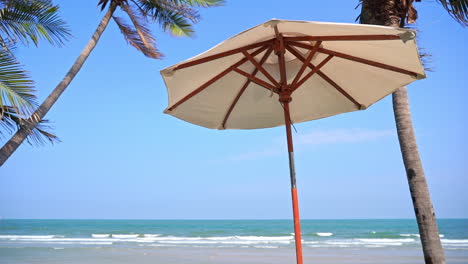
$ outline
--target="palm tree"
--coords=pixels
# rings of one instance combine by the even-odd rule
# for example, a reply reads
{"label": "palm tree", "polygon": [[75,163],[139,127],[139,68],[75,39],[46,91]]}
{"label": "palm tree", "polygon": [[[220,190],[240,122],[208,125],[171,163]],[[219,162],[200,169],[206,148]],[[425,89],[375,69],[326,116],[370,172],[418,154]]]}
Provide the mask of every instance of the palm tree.
{"label": "palm tree", "polygon": [[[436,219],[429,192],[423,168],[419,154],[413,127],[410,110],[407,91],[406,87],[402,87],[392,95],[393,99],[393,106],[398,136],[404,164],[406,171],[411,196],[418,225],[425,261],[425,263],[432,264],[440,264],[445,263],[444,252],[441,245]],[[403,27],[408,23],[414,23],[417,18],[417,11],[413,5],[414,0],[361,0],[362,7],[359,19],[362,24],[372,24],[396,27]],[[446,9],[452,17],[464,26],[468,25],[468,0],[438,0],[442,7]]]}
{"label": "palm tree", "polygon": [[[54,5],[48,0],[0,0],[0,135],[4,136],[4,132],[11,133],[18,129],[23,122],[24,118],[29,116],[37,105],[34,93],[34,83],[23,68],[16,58],[15,54],[17,42],[27,46],[31,42],[37,46],[40,39],[44,39],[56,46],[60,46],[70,37],[70,33],[64,21],[58,17],[58,6]],[[43,120],[33,128],[27,139],[31,143],[42,143],[46,140],[53,141],[58,139],[54,135],[46,131],[45,120]]]}
{"label": "palm tree", "polygon": [[[199,14],[195,8],[198,7],[209,7],[222,5],[224,0],[100,0],[98,3],[102,10],[108,9],[105,14],[92,37],[63,79],[45,100],[28,119],[24,121],[20,128],[14,135],[0,150],[0,167],[5,162],[31,132],[34,127],[39,123],[68,86],[79,71],[90,54],[96,45],[111,19],[115,21],[126,41],[149,58],[157,59],[161,58],[161,54],[156,47],[155,39],[152,34],[148,26],[149,23],[157,23],[165,30],[176,36],[191,36],[193,33],[192,23],[196,23],[199,19]],[[118,8],[130,18],[130,23],[126,22],[123,18],[113,15]]]}

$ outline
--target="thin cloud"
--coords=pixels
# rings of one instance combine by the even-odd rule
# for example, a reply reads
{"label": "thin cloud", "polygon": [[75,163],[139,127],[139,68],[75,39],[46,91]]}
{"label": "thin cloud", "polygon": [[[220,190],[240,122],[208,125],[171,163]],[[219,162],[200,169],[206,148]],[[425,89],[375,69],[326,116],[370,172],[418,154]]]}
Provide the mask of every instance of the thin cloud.
{"label": "thin cloud", "polygon": [[[307,149],[308,146],[319,145],[346,144],[351,144],[375,141],[390,137],[395,135],[395,131],[390,129],[381,130],[377,130],[357,128],[351,129],[341,129],[323,130],[313,131],[306,133],[293,135],[294,139],[294,145],[301,150]],[[277,156],[284,152],[285,147],[285,143],[280,143],[277,139],[269,145],[260,150],[247,152],[229,157],[228,159],[232,161],[253,160],[266,157]]]}
{"label": "thin cloud", "polygon": [[394,130],[386,129],[388,130],[375,130],[355,128],[353,129],[340,129],[324,131],[313,131],[306,134],[299,135],[295,137],[295,145],[312,145],[327,144],[350,143],[355,143],[372,141],[391,136],[395,134]]}

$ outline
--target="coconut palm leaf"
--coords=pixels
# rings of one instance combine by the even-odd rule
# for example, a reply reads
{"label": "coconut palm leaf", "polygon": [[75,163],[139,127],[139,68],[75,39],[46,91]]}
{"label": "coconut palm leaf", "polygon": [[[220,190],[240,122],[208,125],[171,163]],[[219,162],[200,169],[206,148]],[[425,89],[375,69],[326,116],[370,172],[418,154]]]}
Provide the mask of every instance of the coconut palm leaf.
{"label": "coconut palm leaf", "polygon": [[[21,127],[26,120],[22,118],[17,114],[15,107],[9,106],[2,106],[0,109],[0,137],[5,137],[5,130],[9,134],[13,133]],[[59,138],[55,135],[48,131],[52,128],[47,124],[50,123],[46,120],[41,120],[34,128],[28,136],[27,139],[28,143],[32,145],[43,145],[47,142],[53,143],[60,142]]]}
{"label": "coconut palm leaf", "polygon": [[125,23],[123,19],[118,17],[113,17],[118,26],[127,42],[141,52],[146,56],[150,58],[159,59],[163,56],[156,47],[155,39],[152,35],[150,30],[147,25],[147,21],[144,16],[140,15],[140,12],[133,7],[129,6],[125,4],[122,4],[121,7],[123,11],[127,14],[132,22],[133,26]]}
{"label": "coconut palm leaf", "polygon": [[458,22],[464,26],[468,26],[468,0],[438,0],[438,1],[449,14]]}
{"label": "coconut palm leaf", "polygon": [[223,5],[225,1],[223,0],[174,0],[170,2],[172,2],[177,5],[184,5],[196,7],[206,7],[204,8],[218,6]]}
{"label": "coconut palm leaf", "polygon": [[192,36],[194,32],[191,23],[196,23],[199,19],[199,15],[197,11],[189,6],[178,4],[182,1],[171,1],[149,0],[135,0],[134,3],[138,4],[139,10],[143,10],[143,13],[150,17],[152,21],[158,23],[164,31],[166,31],[175,36]]}
{"label": "coconut palm leaf", "polygon": [[26,45],[32,42],[37,46],[39,39],[44,39],[54,45],[61,46],[64,42],[70,38],[71,34],[66,24],[58,15],[58,6],[52,4],[51,0],[0,0],[0,34],[4,40],[8,38],[12,41],[19,41]]}
{"label": "coconut palm leaf", "polygon": [[0,48],[0,108],[6,105],[10,105],[15,108],[18,115],[29,115],[36,105],[35,100],[36,98],[34,94],[34,82],[32,81],[27,73],[13,55],[12,50],[12,45],[6,49]]}

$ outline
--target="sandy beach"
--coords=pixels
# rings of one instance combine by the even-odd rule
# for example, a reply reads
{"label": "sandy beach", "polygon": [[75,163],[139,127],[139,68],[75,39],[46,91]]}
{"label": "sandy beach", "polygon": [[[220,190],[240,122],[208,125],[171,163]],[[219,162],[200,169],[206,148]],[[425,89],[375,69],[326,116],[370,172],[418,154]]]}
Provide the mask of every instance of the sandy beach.
{"label": "sandy beach", "polygon": [[[148,264],[160,263],[181,264],[185,263],[198,264],[216,263],[223,264],[258,264],[295,263],[294,251],[290,248],[276,249],[228,248],[211,248],[207,247],[201,248],[179,247],[157,247],[153,248],[107,248],[57,249],[50,248],[30,249],[23,249],[19,248],[9,249],[0,249],[0,263],[19,264],[34,264],[38,263],[63,264],[76,264],[80,263],[95,264],[125,264],[129,263]],[[409,264],[424,263],[421,251],[417,249],[381,249],[377,248],[359,249],[341,248],[343,249],[318,248],[320,249],[304,249],[304,263],[324,263],[331,264],[346,263],[350,264],[365,263],[380,263]],[[468,263],[468,252],[446,250],[447,263]]]}

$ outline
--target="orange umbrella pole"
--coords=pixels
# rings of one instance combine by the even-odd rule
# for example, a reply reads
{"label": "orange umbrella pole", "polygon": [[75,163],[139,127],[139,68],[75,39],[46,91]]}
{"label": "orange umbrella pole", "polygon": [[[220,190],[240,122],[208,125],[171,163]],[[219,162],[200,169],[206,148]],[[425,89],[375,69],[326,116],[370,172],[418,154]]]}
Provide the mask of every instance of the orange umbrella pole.
{"label": "orange umbrella pole", "polygon": [[285,123],[287,137],[287,141],[289,158],[290,176],[291,182],[291,188],[293,211],[294,224],[295,236],[295,240],[296,252],[297,264],[303,264],[302,253],[302,246],[301,235],[300,222],[298,202],[298,198],[296,186],[295,170],[294,157],[293,145],[291,129],[291,123],[289,111],[289,104],[290,98],[287,98],[287,100],[282,100],[284,109]]}

